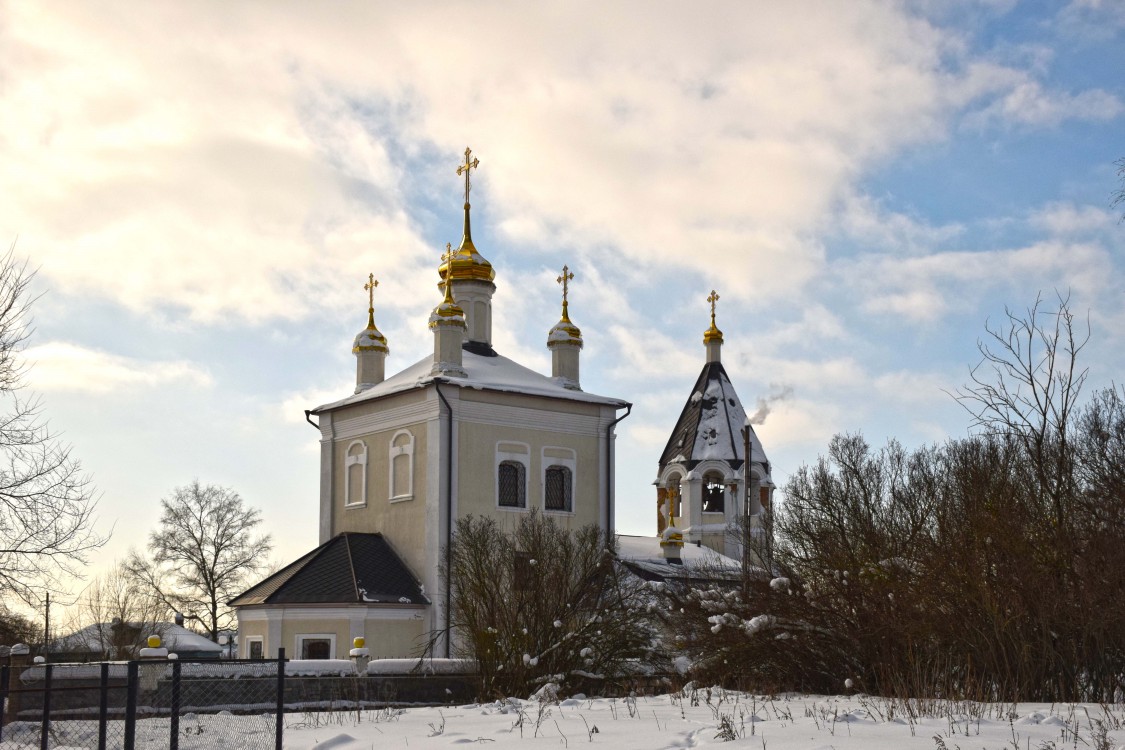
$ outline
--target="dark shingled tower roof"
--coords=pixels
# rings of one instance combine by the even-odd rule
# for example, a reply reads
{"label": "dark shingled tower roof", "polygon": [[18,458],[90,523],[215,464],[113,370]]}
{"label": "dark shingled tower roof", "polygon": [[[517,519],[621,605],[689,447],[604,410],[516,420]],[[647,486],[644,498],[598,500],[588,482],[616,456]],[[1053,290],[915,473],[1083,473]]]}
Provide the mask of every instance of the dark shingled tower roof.
{"label": "dark shingled tower roof", "polygon": [[[659,461],[661,467],[674,463],[683,463],[689,471],[705,459],[725,460],[735,471],[742,467],[744,458],[743,441],[741,431],[746,421],[746,413],[721,362],[709,362],[704,365]],[[768,466],[766,457],[759,440],[751,427],[752,454],[754,463]]]}
{"label": "dark shingled tower roof", "polygon": [[341,533],[232,600],[231,606],[278,604],[430,604],[417,580],[380,533]]}

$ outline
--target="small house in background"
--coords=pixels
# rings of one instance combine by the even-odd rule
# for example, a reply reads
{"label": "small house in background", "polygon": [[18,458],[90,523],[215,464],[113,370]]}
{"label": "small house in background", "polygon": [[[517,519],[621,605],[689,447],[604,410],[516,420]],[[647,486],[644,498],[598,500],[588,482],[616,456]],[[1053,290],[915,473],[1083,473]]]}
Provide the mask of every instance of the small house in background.
{"label": "small house in background", "polygon": [[116,620],[109,623],[96,623],[69,635],[52,641],[49,649],[51,661],[60,662],[115,660],[134,659],[149,635],[158,635],[170,653],[175,653],[182,659],[219,659],[223,651],[223,647],[202,636],[174,623],[138,623]]}

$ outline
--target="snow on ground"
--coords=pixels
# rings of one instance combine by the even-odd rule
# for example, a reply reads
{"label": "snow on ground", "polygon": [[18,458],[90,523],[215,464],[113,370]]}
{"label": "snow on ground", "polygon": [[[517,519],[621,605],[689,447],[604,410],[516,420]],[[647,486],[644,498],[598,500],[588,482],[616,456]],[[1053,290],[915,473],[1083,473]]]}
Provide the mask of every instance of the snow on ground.
{"label": "snow on ground", "polygon": [[[553,703],[518,700],[437,708],[369,709],[335,712],[298,712],[286,714],[284,744],[287,750],[368,750],[394,748],[433,750],[466,745],[494,748],[605,748],[615,750],[654,750],[702,747],[759,748],[766,750],[895,750],[915,748],[977,750],[1021,749],[1062,750],[1078,747],[1093,750],[1120,750],[1125,747],[1125,705],[978,704],[945,701],[903,702],[871,697],[784,696],[769,698],[712,688],[638,699],[569,699]],[[272,747],[272,720],[265,716],[228,715],[188,716],[181,720],[181,749],[223,748]],[[167,748],[167,719],[148,719],[138,722],[138,748]],[[59,730],[54,747],[93,747],[84,743],[63,740],[67,732]],[[14,727],[6,727],[0,750],[21,746],[11,743]]]}
{"label": "snow on ground", "polygon": [[772,699],[714,689],[630,699],[570,699],[551,705],[516,700],[451,707],[367,712],[334,717],[324,714],[288,717],[284,745],[295,750],[366,750],[370,748],[408,748],[426,750],[461,745],[482,745],[499,750],[510,747],[566,748],[599,747],[617,750],[651,750],[713,746],[778,750],[895,750],[913,748],[980,750],[1008,748],[1059,750],[1072,747],[1097,748],[1097,721],[1102,721],[1109,731],[1103,748],[1125,748],[1125,706],[1110,707],[1108,717],[1100,706],[1026,704],[1005,706],[933,701],[915,705],[912,717],[903,704],[872,697],[780,697]]}

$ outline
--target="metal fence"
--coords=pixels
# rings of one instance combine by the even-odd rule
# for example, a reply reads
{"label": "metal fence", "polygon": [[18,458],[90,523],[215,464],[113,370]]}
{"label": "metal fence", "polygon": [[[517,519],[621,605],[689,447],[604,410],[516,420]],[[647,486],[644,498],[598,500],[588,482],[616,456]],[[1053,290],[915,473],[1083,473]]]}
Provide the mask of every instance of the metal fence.
{"label": "metal fence", "polygon": [[150,660],[88,664],[41,664],[23,667],[3,666],[0,671],[0,742],[6,748],[49,750],[54,747],[112,749],[168,748],[175,750],[222,747],[238,750],[281,750],[285,688],[285,657],[282,649],[277,660],[231,661]]}

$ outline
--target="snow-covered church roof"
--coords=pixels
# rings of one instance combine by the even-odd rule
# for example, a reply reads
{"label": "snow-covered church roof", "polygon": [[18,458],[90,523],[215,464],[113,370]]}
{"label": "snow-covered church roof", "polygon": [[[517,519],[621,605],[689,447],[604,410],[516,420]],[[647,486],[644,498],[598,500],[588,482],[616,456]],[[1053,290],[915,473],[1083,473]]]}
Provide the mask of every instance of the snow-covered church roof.
{"label": "snow-covered church roof", "polygon": [[[660,458],[660,467],[673,463],[683,464],[689,471],[704,460],[724,460],[735,470],[742,468],[744,457],[743,427],[747,425],[746,413],[721,362],[715,361],[705,364]],[[752,462],[762,467],[767,479],[769,474],[769,464],[760,441],[751,426],[750,431]]]}
{"label": "snow-covered church roof", "polygon": [[557,380],[532,370],[494,352],[491,348],[483,349],[470,343],[463,346],[462,366],[467,377],[434,376],[431,372],[434,357],[427,356],[393,376],[376,385],[341,400],[317,407],[312,413],[326,412],[345,406],[380,398],[391,394],[426,386],[436,381],[464,387],[562,399],[623,408],[627,405],[625,401],[567,388]]}

